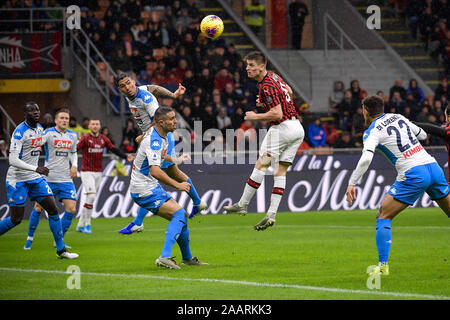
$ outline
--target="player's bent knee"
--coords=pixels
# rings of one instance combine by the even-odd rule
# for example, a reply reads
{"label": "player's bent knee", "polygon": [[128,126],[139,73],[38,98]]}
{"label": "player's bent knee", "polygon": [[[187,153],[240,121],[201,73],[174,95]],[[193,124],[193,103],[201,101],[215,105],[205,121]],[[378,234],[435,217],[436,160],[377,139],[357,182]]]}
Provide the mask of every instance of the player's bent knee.
{"label": "player's bent knee", "polygon": [[87,193],[86,199],[86,203],[92,205],[94,202],[96,197],[96,193],[89,193],[88,195]]}
{"label": "player's bent knee", "polygon": [[11,215],[10,219],[12,223],[16,226],[20,224],[23,219],[23,216],[15,216]]}

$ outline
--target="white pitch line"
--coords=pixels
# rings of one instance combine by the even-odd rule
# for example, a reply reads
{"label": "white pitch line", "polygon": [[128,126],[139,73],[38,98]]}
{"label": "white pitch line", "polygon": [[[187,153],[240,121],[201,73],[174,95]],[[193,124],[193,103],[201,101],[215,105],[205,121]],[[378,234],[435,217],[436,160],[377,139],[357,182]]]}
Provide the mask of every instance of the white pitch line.
{"label": "white pitch line", "polygon": [[70,275],[77,274],[91,276],[112,277],[149,279],[170,280],[196,282],[208,282],[257,287],[286,288],[303,290],[333,292],[338,293],[362,294],[390,296],[409,298],[434,299],[441,299],[450,300],[450,297],[446,296],[432,295],[425,294],[405,293],[380,291],[358,290],[309,286],[292,284],[264,283],[245,281],[220,279],[198,278],[182,278],[159,276],[140,274],[125,274],[103,273],[88,272],[72,273],[68,273],[64,271],[54,270],[23,269],[13,268],[8,268],[0,267],[0,271],[21,272],[37,273],[58,274]]}
{"label": "white pitch line", "polygon": [[[375,229],[375,225],[373,226],[356,226],[334,225],[275,225],[275,228],[297,229],[303,229],[307,228],[314,229],[318,229],[322,228],[327,229]],[[215,226],[205,227],[194,225],[191,223],[189,227],[191,231],[194,230],[197,232],[204,230],[206,231],[209,230],[232,229],[253,229],[252,225],[241,226],[243,225],[235,226]],[[450,230],[450,227],[444,226],[394,226],[394,229],[437,229]],[[166,230],[166,227],[154,228],[151,226],[143,230],[152,231],[162,231]],[[9,236],[24,236],[24,234],[20,232],[15,233],[9,233]],[[39,235],[49,235],[52,233],[48,231],[42,232],[38,231]],[[117,230],[111,230],[109,231],[103,231],[109,233],[117,233]]]}

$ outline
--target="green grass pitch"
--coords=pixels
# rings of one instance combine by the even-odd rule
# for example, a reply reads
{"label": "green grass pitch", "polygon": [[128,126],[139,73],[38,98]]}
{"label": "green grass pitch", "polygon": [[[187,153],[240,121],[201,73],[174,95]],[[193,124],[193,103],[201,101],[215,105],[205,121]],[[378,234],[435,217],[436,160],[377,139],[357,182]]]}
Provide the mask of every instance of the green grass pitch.
{"label": "green grass pitch", "polygon": [[[381,289],[368,289],[366,268],[377,263],[377,251],[375,241],[375,211],[348,211],[293,213],[279,213],[275,227],[257,233],[252,227],[264,216],[262,214],[201,216],[189,222],[193,255],[210,264],[209,266],[182,266],[182,270],[169,270],[155,266],[155,260],[161,252],[167,221],[157,216],[144,219],[145,228],[143,232],[126,236],[118,234],[117,230],[129,223],[132,219],[98,219],[92,221],[93,234],[88,235],[75,232],[76,219],[64,240],[81,256],[75,260],[57,260],[47,220],[40,221],[31,252],[23,250],[28,226],[27,220],[0,238],[0,299],[211,299],[215,300],[246,299],[450,299],[450,221],[438,208],[427,209],[409,209],[399,215],[392,223],[393,240],[390,256],[390,275],[381,279]],[[70,275],[65,273],[70,264],[80,267],[80,289],[67,289],[67,283]],[[182,261],[179,248],[175,245],[173,252],[178,263]]]}

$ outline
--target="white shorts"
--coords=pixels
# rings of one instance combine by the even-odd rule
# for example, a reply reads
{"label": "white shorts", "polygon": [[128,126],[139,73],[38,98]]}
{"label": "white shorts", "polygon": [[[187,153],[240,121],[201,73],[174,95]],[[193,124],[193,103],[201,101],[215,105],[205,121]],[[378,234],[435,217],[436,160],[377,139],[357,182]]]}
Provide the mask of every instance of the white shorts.
{"label": "white shorts", "polygon": [[304,138],[305,132],[299,120],[295,119],[296,120],[288,119],[277,125],[271,126],[268,131],[261,144],[259,154],[260,156],[267,155],[273,157],[276,162],[285,162],[292,163],[301,144]]}
{"label": "white shorts", "polygon": [[81,176],[81,180],[86,194],[91,193],[97,193],[100,187],[100,186],[102,179],[102,172],[81,171],[80,176]]}

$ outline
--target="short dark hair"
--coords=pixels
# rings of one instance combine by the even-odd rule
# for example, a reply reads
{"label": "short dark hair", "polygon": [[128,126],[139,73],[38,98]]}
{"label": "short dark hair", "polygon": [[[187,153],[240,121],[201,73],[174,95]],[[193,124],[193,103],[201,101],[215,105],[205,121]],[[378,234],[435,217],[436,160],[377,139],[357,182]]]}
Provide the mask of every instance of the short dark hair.
{"label": "short dark hair", "polygon": [[130,77],[128,73],[122,72],[120,73],[116,76],[114,80],[116,85],[118,86],[119,82],[125,78],[128,77]]}
{"label": "short dark hair", "polygon": [[363,108],[364,108],[368,111],[369,115],[370,116],[374,116],[380,114],[384,112],[384,101],[380,96],[376,95],[368,95],[362,102]]}
{"label": "short dark hair", "polygon": [[258,51],[252,51],[248,53],[244,59],[247,60],[254,60],[258,63],[261,64],[265,64],[266,66],[267,60],[265,56],[264,56],[262,52]]}
{"label": "short dark hair", "polygon": [[174,111],[173,108],[172,108],[168,106],[163,105],[159,107],[155,112],[154,118],[156,123],[160,120],[164,120],[162,119],[170,112]]}
{"label": "short dark hair", "polygon": [[60,108],[60,109],[56,111],[55,115],[55,119],[57,117],[59,113],[65,113],[69,114],[69,118],[71,118],[70,116],[70,112],[68,108]]}
{"label": "short dark hair", "polygon": [[37,103],[33,101],[28,101],[30,102],[26,102],[23,107],[23,111],[25,112],[29,106],[35,105],[39,107]]}

